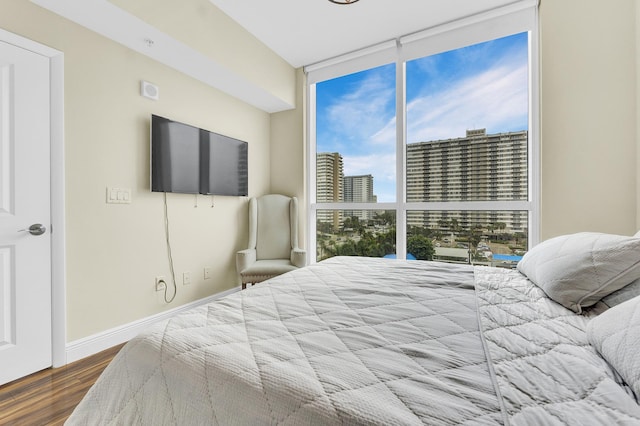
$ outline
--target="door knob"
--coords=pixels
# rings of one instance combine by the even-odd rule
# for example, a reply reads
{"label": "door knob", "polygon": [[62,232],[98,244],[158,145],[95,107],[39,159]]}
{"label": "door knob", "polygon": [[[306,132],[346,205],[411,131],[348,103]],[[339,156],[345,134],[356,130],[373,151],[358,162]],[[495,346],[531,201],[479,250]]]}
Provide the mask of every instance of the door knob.
{"label": "door knob", "polygon": [[46,231],[46,227],[45,227],[41,224],[32,224],[28,229],[24,229],[17,231],[20,232],[28,232],[32,235],[38,236],[44,234]]}

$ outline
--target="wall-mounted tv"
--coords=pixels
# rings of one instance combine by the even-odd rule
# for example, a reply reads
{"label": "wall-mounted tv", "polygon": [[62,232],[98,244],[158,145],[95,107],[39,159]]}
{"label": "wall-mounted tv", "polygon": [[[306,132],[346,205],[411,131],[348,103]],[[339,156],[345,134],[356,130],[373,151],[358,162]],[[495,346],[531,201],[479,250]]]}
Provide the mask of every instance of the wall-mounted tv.
{"label": "wall-mounted tv", "polygon": [[248,196],[248,143],[229,137],[155,115],[151,116],[151,189],[155,192],[166,192],[237,196]]}

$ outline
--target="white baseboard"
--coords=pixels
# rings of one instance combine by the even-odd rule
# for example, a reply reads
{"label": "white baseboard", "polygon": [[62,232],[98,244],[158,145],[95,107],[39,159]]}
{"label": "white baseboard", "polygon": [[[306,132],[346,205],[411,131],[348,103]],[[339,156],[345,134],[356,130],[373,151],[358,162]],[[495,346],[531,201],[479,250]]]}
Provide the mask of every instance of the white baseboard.
{"label": "white baseboard", "polygon": [[175,308],[140,320],[107,330],[103,332],[74,341],[66,344],[66,362],[67,364],[97,353],[109,348],[128,341],[153,324],[159,321],[164,320],[195,307],[200,306],[221,298],[238,291],[240,287],[237,287]]}

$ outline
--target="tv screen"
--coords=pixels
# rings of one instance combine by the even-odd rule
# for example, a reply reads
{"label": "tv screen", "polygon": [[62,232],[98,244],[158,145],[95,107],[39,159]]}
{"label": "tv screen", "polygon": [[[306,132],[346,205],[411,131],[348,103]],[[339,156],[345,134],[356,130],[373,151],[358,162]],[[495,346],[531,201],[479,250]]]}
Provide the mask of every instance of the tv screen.
{"label": "tv screen", "polygon": [[200,148],[201,162],[200,193],[216,195],[231,195],[248,196],[248,143],[211,132],[201,142]]}
{"label": "tv screen", "polygon": [[151,190],[156,192],[195,193],[213,195],[248,196],[248,144],[245,142],[152,114],[151,125]]}
{"label": "tv screen", "polygon": [[172,121],[165,118],[153,115],[151,129],[151,185],[152,191],[163,192],[198,193],[200,186],[200,129],[185,124]]}

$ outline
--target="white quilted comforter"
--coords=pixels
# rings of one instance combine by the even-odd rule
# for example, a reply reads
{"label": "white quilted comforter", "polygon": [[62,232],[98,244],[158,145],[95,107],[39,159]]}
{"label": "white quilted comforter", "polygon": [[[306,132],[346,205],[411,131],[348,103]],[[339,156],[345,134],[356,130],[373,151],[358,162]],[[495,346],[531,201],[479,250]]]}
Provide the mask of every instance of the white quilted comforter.
{"label": "white quilted comforter", "polygon": [[67,425],[250,425],[267,424],[300,425],[348,424],[359,425],[466,425],[640,424],[640,407],[628,389],[620,384],[614,372],[587,343],[585,332],[588,317],[577,315],[552,301],[517,271],[426,262],[359,258],[334,258],[282,276],[160,323],[127,344],[105,371],[69,419]]}

